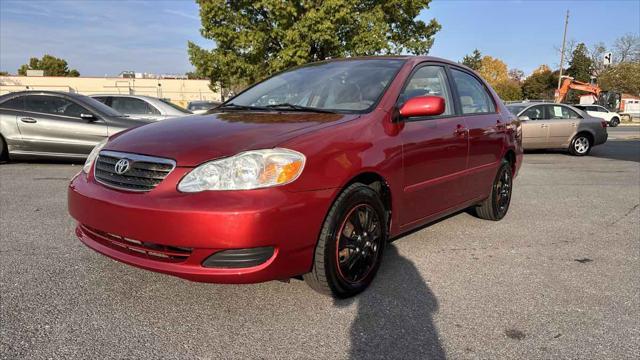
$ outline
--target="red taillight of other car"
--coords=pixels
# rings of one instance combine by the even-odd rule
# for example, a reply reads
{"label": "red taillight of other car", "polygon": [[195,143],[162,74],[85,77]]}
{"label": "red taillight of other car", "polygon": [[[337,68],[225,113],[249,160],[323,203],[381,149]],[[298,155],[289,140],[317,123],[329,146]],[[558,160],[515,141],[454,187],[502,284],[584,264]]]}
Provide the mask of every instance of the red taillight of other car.
{"label": "red taillight of other car", "polygon": [[606,121],[601,121],[601,126],[602,128],[606,128],[608,125]]}

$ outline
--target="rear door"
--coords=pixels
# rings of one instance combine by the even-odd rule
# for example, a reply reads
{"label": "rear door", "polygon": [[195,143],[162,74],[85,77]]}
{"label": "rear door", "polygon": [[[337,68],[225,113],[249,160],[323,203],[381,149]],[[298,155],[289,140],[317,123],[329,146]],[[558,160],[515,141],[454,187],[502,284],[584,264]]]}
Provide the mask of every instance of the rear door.
{"label": "rear door", "polygon": [[447,209],[463,201],[465,181],[464,171],[466,167],[468,147],[468,136],[464,118],[457,114],[449,81],[446,67],[439,64],[421,64],[413,71],[398,99],[398,109],[405,102],[413,97],[426,95],[439,96],[445,99],[446,108],[444,114],[433,117],[419,117],[404,119],[404,128],[400,133],[403,145],[403,173],[404,177],[403,208],[400,214],[402,225],[408,225]]}
{"label": "rear door", "polygon": [[528,149],[543,148],[547,146],[549,123],[548,119],[546,118],[544,105],[536,105],[528,108],[519,115],[521,122],[523,138],[523,148]]}
{"label": "rear door", "polygon": [[573,110],[566,106],[556,104],[554,105],[545,105],[546,109],[549,127],[548,128],[548,134],[547,147],[564,147],[568,146],[575,133],[580,121],[580,116]]}
{"label": "rear door", "polygon": [[467,168],[467,182],[465,188],[465,199],[469,199],[487,195],[491,188],[502,154],[506,126],[502,123],[500,114],[496,110],[496,105],[488,90],[481,80],[471,73],[451,67],[452,78],[456,89],[455,93],[461,105],[461,111],[468,129],[469,152]]}
{"label": "rear door", "polygon": [[28,151],[54,154],[82,156],[88,154],[95,144],[107,136],[107,126],[105,121],[98,118],[94,120],[81,119],[80,114],[84,113],[91,114],[92,112],[76,102],[68,98],[54,95],[27,95],[25,99],[25,114],[19,118],[18,125],[23,141],[28,147]]}

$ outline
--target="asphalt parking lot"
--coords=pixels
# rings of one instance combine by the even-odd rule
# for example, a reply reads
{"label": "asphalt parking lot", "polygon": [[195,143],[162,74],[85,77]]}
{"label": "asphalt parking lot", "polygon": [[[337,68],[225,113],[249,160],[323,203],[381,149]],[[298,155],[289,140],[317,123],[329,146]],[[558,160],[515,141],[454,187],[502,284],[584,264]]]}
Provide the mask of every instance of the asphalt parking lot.
{"label": "asphalt parking lot", "polygon": [[86,248],[75,238],[73,221],[66,212],[66,188],[69,178],[81,169],[77,164],[32,162],[0,164],[0,357],[5,358],[350,358],[636,358],[640,348],[640,143],[625,134],[593,150],[591,157],[575,158],[560,152],[527,152],[520,176],[516,179],[511,210],[504,220],[496,223],[480,220],[462,212],[394,241],[388,248],[382,267],[371,288],[356,298],[339,302],[316,294],[301,281],[275,282],[244,286],[198,284],[117,263]]}

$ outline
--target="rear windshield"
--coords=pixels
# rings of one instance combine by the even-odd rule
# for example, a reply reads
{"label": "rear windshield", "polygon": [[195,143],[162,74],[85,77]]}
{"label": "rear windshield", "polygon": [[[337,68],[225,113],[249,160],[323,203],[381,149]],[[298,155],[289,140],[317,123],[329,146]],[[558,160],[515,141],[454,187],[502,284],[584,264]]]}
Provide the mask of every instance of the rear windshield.
{"label": "rear windshield", "polygon": [[179,106],[165,99],[159,99],[159,100],[175,109],[176,110],[186,114],[191,114],[191,111],[190,111]]}

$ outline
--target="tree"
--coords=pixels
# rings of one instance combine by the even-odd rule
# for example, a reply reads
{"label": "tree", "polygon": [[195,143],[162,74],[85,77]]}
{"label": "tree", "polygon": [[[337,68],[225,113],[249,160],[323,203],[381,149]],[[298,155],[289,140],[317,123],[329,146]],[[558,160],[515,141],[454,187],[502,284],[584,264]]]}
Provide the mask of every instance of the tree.
{"label": "tree", "polygon": [[640,96],[640,62],[625,62],[606,68],[598,79],[599,85],[603,90],[610,90],[627,93],[637,96]]}
{"label": "tree", "polygon": [[0,76],[9,76],[10,74],[8,72],[4,71],[0,71]]}
{"label": "tree", "polygon": [[567,70],[567,75],[568,75],[579,81],[588,82],[591,80],[591,76],[592,62],[589,56],[588,49],[584,43],[579,43],[576,47],[572,53],[572,56],[569,62],[569,67]]}
{"label": "tree", "polygon": [[514,80],[509,79],[500,82],[493,86],[493,88],[503,101],[507,101],[522,100],[522,88],[520,83]]}
{"label": "tree", "polygon": [[630,33],[616,39],[613,45],[613,50],[614,58],[617,63],[632,62],[640,62],[640,36]]}
{"label": "tree", "polygon": [[465,55],[462,61],[462,64],[476,71],[478,71],[479,70],[481,66],[482,56],[479,50],[475,49],[470,55]]}
{"label": "tree", "polygon": [[306,63],[330,58],[382,54],[395,54],[410,53],[420,55],[427,54],[433,43],[435,33],[442,27],[433,19],[428,23],[415,19],[423,9],[428,9],[431,0],[371,0],[367,1],[347,0],[301,1],[264,0],[257,2],[247,1],[197,0],[200,10],[202,36],[215,42],[215,47],[211,50],[203,49],[192,42],[188,43],[189,57],[197,72],[211,79],[213,88],[245,85],[287,68]]}
{"label": "tree", "polygon": [[515,81],[521,84],[525,76],[524,72],[522,70],[515,68],[509,70],[508,75],[510,80]]}
{"label": "tree", "polygon": [[477,70],[480,76],[484,78],[489,84],[493,86],[499,82],[503,82],[508,80],[508,73],[507,66],[504,62],[499,59],[488,56],[484,56],[481,61],[481,64],[479,70]]}
{"label": "tree", "polygon": [[604,65],[604,56],[607,51],[605,44],[603,42],[599,42],[592,45],[589,55],[591,61],[592,67],[591,72],[593,76],[598,77],[600,73],[604,70],[605,66]]}
{"label": "tree", "polygon": [[44,76],[58,76],[77,77],[81,75],[77,70],[68,68],[68,65],[66,60],[46,54],[40,59],[34,57],[30,59],[28,64],[22,65],[18,70],[18,74],[23,76],[27,74],[27,70],[44,70]]}
{"label": "tree", "polygon": [[558,72],[552,72],[550,68],[546,65],[541,65],[528,77],[523,81],[522,90],[524,99],[539,100],[549,100],[553,99],[558,79]]}

